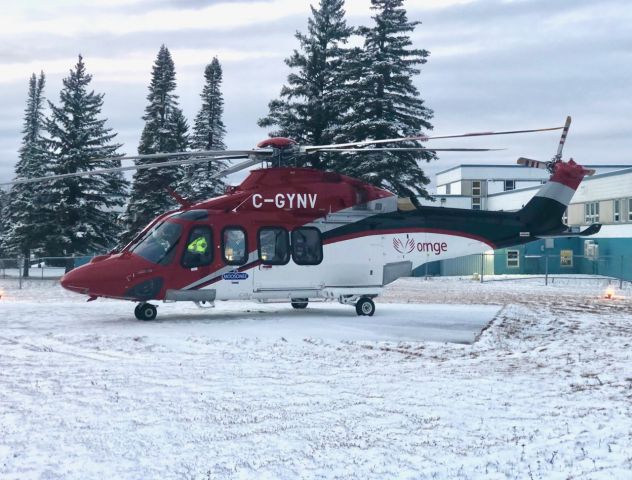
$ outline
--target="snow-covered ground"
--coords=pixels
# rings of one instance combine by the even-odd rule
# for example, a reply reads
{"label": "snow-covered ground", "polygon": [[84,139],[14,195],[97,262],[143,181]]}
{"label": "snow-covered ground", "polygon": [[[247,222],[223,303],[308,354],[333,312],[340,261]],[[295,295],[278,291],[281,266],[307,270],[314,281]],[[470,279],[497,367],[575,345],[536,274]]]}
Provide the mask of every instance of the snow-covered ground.
{"label": "snow-covered ground", "polygon": [[[479,284],[468,278],[400,279],[380,300],[374,318],[357,317],[351,308],[333,304],[314,304],[300,313],[283,304],[223,303],[205,312],[189,305],[160,305],[158,322],[134,321],[131,304],[100,300],[89,303],[49,281],[30,281],[19,291],[15,280],[0,280],[0,478],[137,478],[360,478],[632,478],[632,292],[628,286],[612,300],[603,299],[603,281],[561,279],[546,287],[541,279]],[[445,343],[419,339],[465,341],[481,333],[475,344]],[[480,333],[491,315],[495,320]]]}

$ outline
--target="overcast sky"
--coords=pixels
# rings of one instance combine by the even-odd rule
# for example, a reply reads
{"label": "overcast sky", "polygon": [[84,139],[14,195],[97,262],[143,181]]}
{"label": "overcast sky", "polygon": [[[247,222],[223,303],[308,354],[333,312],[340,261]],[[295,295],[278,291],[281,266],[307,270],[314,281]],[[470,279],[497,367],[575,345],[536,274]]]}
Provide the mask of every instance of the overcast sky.
{"label": "overcast sky", "polygon": [[[168,46],[175,62],[180,104],[191,122],[197,112],[205,65],[217,54],[224,70],[225,118],[228,148],[249,148],[268,135],[255,121],[266,113],[268,101],[277,96],[288,72],[283,61],[298,44],[293,33],[306,30],[310,2],[301,0],[92,0],[88,2],[77,0],[23,0],[19,2],[2,1],[3,14],[0,20],[0,181],[11,180],[19,146],[28,81],[32,72],[44,71],[47,76],[46,97],[57,104],[62,80],[82,53],[95,91],[105,94],[104,113],[127,154],[136,153],[152,65],[161,44]],[[406,0],[409,19],[422,21],[413,34],[414,45],[432,53],[415,82],[428,106],[434,110],[434,134],[560,126],[568,113],[574,118],[565,153],[586,164],[632,164],[632,6],[624,0]],[[519,155],[547,160],[555,153],[558,133],[432,143],[433,146],[474,146],[507,147],[503,152],[467,154],[444,154],[426,170],[431,174],[461,163],[513,163]],[[370,0],[346,0],[347,17],[350,25],[370,25]]]}

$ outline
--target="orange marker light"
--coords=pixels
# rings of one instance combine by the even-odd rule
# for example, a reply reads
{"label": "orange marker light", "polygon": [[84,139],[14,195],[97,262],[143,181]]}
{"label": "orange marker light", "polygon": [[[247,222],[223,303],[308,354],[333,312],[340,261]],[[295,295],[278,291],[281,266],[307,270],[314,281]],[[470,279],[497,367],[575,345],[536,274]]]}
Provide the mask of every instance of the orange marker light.
{"label": "orange marker light", "polygon": [[606,299],[613,299],[615,295],[615,292],[613,287],[612,286],[608,286],[605,292],[605,295],[604,295]]}

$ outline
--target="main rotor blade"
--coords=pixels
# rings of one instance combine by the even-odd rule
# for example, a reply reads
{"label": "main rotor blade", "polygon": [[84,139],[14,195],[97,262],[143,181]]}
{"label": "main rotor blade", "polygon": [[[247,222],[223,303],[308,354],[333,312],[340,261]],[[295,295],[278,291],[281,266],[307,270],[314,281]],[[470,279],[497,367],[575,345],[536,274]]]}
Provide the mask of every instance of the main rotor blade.
{"label": "main rotor blade", "polygon": [[129,160],[155,159],[159,158],[197,156],[216,157],[214,158],[237,155],[259,155],[257,154],[268,155],[274,151],[271,149],[251,149],[249,150],[206,150],[182,152],[172,152],[174,153],[165,152],[150,154],[143,154],[126,156],[102,158],[91,160],[92,161],[100,161],[113,159],[122,161]]}
{"label": "main rotor blade", "polygon": [[261,159],[256,157],[252,158],[252,157],[247,160],[226,168],[208,177],[213,179],[218,178],[222,178],[233,173],[240,171],[261,162]]}
{"label": "main rotor blade", "polygon": [[318,151],[323,152],[360,152],[365,153],[388,152],[420,151],[436,151],[469,152],[479,152],[494,151],[507,150],[504,148],[424,148],[418,147],[420,148],[355,148],[333,149],[323,149]]}
{"label": "main rotor blade", "polygon": [[[96,170],[70,173],[33,178],[20,178],[10,182],[0,183],[0,185],[5,185],[24,184],[48,181],[77,177],[91,176],[133,170],[140,170],[152,168],[158,168],[183,165],[194,164],[212,161],[221,161],[234,159],[247,158],[247,155],[226,155],[228,156],[205,158],[197,158],[181,160],[177,160],[162,162],[158,162],[147,164],[122,167],[118,167]],[[257,162],[262,159],[258,158]]]}
{"label": "main rotor blade", "polygon": [[436,136],[429,136],[423,135],[377,140],[371,140],[341,144],[336,144],[312,146],[305,146],[301,147],[301,151],[308,153],[312,153],[326,149],[350,148],[389,143],[394,143],[408,141],[425,141],[439,139],[445,139],[484,136],[503,135],[540,132],[559,130],[563,129],[563,126],[555,127],[535,129],[519,130],[492,132],[478,132],[454,135]]}
{"label": "main rotor blade", "polygon": [[427,140],[442,139],[457,138],[472,137],[483,136],[506,135],[515,134],[530,133],[550,131],[560,130],[564,128],[562,125],[558,127],[542,128],[538,129],[518,130],[509,131],[489,132],[478,132],[462,134],[458,135],[438,136],[426,137]]}

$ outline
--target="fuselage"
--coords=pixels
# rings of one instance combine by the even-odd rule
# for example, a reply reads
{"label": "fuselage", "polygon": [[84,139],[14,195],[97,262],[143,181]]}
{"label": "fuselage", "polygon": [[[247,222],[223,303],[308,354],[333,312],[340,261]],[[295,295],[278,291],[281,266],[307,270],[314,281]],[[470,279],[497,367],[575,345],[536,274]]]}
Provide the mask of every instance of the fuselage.
{"label": "fuselage", "polygon": [[[162,300],[209,301],[227,299],[338,298],[345,295],[377,295],[383,286],[428,262],[477,253],[496,248],[528,242],[536,238],[533,228],[521,213],[476,211],[438,207],[413,207],[399,204],[393,193],[335,173],[295,168],[272,168],[253,171],[240,186],[231,188],[226,195],[159,216],[120,252],[95,258],[90,263],[67,274],[61,281],[65,288],[94,297],[108,297],[135,301]],[[548,229],[555,230],[562,224],[556,219]]]}

